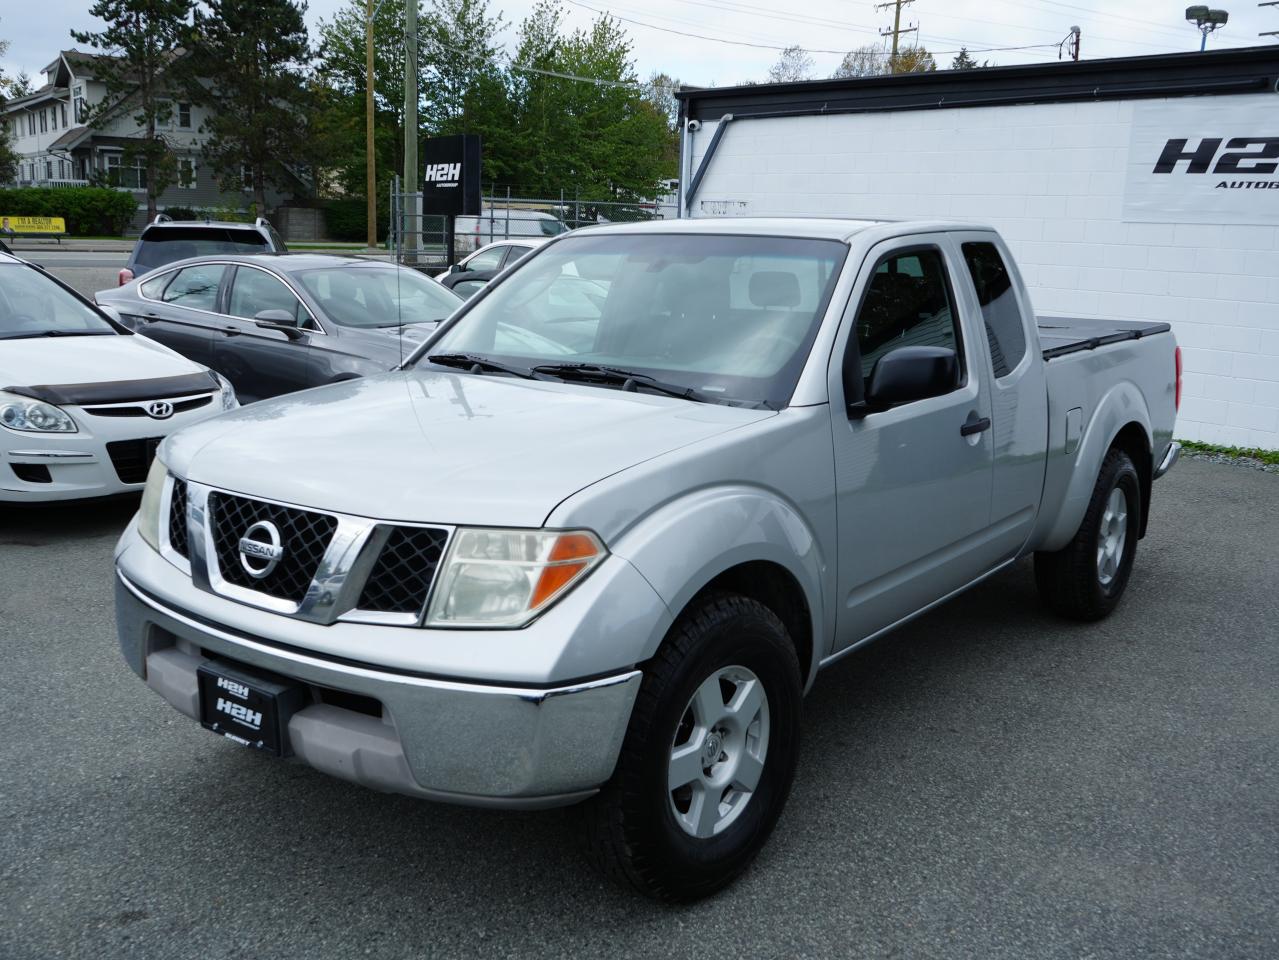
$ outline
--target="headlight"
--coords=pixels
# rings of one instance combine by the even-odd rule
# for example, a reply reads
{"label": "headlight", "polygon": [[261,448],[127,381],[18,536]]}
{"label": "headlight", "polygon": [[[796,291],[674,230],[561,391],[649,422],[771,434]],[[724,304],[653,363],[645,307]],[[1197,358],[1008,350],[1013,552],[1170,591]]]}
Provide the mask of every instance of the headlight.
{"label": "headlight", "polygon": [[210,370],[210,372],[217,381],[221,390],[221,410],[226,411],[238,408],[238,403],[234,388],[228,380],[215,371]]}
{"label": "headlight", "polygon": [[71,417],[58,407],[36,400],[7,393],[0,393],[0,424],[15,431],[53,433],[77,433],[77,427]]}
{"label": "headlight", "polygon": [[549,531],[461,528],[456,531],[437,580],[427,616],[428,626],[523,626],[577,584],[608,554],[598,538],[590,531]]}
{"label": "headlight", "polygon": [[143,540],[156,550],[160,550],[161,506],[167,473],[166,468],[157,456],[153,461],[148,473],[138,514],[138,531]]}

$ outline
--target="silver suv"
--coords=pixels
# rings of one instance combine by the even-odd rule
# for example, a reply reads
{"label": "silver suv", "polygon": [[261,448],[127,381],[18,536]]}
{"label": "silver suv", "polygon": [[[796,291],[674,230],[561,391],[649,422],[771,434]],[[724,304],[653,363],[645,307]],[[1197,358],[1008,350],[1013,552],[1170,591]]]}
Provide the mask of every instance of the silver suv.
{"label": "silver suv", "polygon": [[160,213],[142,232],[125,267],[119,271],[117,284],[121,286],[138,277],[174,262],[195,257],[230,254],[277,253],[288,252],[283,239],[265,218],[258,217],[253,223],[218,221],[176,221]]}

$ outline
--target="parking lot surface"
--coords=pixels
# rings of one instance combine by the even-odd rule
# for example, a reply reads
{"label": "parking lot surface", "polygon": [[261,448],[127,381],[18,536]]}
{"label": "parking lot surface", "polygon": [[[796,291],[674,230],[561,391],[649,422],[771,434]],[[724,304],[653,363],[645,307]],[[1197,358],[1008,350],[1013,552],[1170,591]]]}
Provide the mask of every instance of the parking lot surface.
{"label": "parking lot surface", "polygon": [[1157,485],[1151,522],[1125,601],[1110,620],[1084,626],[1056,621],[1038,609],[1029,563],[1025,562],[825,672],[806,704],[803,751],[792,799],[770,843],[742,881],[706,903],[663,908],[601,882],[577,854],[571,812],[514,814],[454,808],[373,793],[236,747],[178,715],[128,672],[116,649],[111,605],[111,546],[135,504],[102,504],[0,514],[0,810],[0,958],[650,957],[1265,958],[1279,957],[1279,476],[1200,461],[1184,461]]}

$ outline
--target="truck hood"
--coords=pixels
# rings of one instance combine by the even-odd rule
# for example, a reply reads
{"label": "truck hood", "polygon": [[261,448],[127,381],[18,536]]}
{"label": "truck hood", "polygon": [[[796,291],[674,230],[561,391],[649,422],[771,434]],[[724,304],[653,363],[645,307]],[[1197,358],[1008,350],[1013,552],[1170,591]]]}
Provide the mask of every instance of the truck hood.
{"label": "truck hood", "polygon": [[590,484],[663,453],[775,415],[772,411],[736,408],[584,385],[410,370],[336,384],[257,403],[175,434],[166,444],[162,457],[177,475],[228,490],[314,508],[389,520],[526,527],[539,527],[559,502]]}
{"label": "truck hood", "polygon": [[103,335],[95,336],[35,338],[5,341],[0,352],[0,389],[10,386],[58,385],[156,379],[194,373],[206,369],[149,339],[128,335]]}

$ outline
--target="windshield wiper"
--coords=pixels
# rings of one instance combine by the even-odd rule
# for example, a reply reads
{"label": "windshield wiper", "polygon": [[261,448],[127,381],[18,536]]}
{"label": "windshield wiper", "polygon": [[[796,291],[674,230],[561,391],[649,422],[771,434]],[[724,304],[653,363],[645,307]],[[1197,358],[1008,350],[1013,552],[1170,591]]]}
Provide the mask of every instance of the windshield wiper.
{"label": "windshield wiper", "polygon": [[430,362],[440,366],[465,368],[474,373],[480,373],[486,370],[503,373],[526,379],[546,379],[538,375],[536,371],[505,364],[478,355],[459,353],[429,355],[426,359]]}
{"label": "windshield wiper", "polygon": [[50,337],[114,335],[117,331],[69,331],[56,329],[36,332],[18,333],[0,335],[0,339],[10,340],[15,339],[24,339]]}
{"label": "windshield wiper", "polygon": [[643,387],[657,392],[695,402],[723,402],[719,399],[700,393],[692,387],[662,382],[649,375],[616,367],[586,363],[564,363],[560,364],[544,364],[533,367],[533,372],[551,375],[560,379],[602,383],[620,383],[624,391],[631,392]]}

